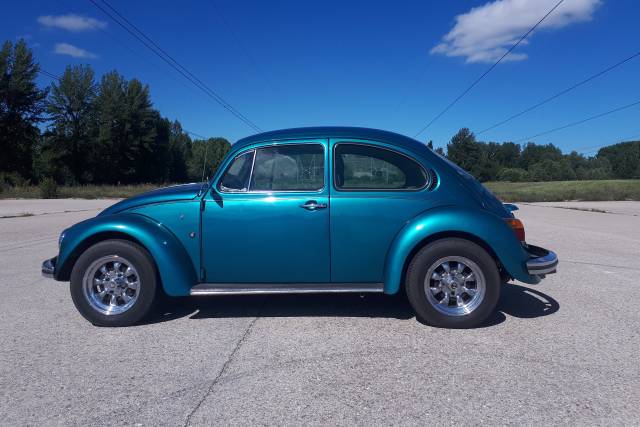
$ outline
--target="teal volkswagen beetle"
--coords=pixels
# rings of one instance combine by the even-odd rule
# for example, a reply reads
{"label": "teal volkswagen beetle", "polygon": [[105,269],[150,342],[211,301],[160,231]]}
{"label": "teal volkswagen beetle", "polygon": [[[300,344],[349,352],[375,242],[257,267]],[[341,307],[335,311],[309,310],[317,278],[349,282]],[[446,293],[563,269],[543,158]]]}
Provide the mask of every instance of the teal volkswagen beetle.
{"label": "teal volkswagen beetle", "polygon": [[339,127],[319,127],[266,132],[236,142],[209,183],[180,185],[152,191],[114,204],[99,215],[68,228],[59,237],[59,255],[43,262],[42,273],[59,281],[70,281],[71,298],[81,314],[93,324],[103,326],[133,325],[149,313],[161,292],[170,296],[344,292],[397,294],[404,291],[417,316],[433,326],[460,328],[472,327],[484,321],[496,307],[502,282],[514,279],[533,285],[555,270],[558,262],[555,253],[526,243],[523,225],[512,213],[516,206],[504,205],[467,173],[414,139],[381,130]]}

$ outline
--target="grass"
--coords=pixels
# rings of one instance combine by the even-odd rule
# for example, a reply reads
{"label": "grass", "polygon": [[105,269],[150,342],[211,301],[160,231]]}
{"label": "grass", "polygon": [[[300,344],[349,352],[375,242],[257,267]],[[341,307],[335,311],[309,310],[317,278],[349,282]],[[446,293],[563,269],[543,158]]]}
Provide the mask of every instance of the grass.
{"label": "grass", "polygon": [[[115,198],[113,199],[127,198],[137,194],[170,184],[141,184],[137,185],[121,185],[117,186],[111,185],[98,186],[94,185],[70,186],[59,186],[56,191],[57,195],[56,198],[69,198],[92,199]],[[42,198],[39,186],[26,186],[24,187],[5,187],[0,194],[0,199],[18,198],[35,199]]]}
{"label": "grass", "polygon": [[[592,201],[640,200],[640,180],[599,180],[597,181],[565,181],[543,182],[489,182],[484,184],[504,202],[520,202],[567,201],[571,200]],[[83,186],[61,186],[57,188],[57,198],[81,198],[85,199],[108,198],[126,198],[167,184],[142,184],[138,185],[102,186],[87,185]],[[27,187],[12,187],[6,188],[0,194],[0,198],[41,198],[40,187],[34,186]]]}
{"label": "grass", "polygon": [[485,184],[497,197],[506,202],[545,202],[568,201],[605,201],[640,200],[640,180],[596,180],[592,181],[564,181],[542,182],[489,182]]}

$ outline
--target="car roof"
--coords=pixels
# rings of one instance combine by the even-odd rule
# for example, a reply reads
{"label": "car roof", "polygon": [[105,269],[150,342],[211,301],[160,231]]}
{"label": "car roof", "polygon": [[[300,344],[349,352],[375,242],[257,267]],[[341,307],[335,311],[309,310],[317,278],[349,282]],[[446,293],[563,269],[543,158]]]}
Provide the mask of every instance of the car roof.
{"label": "car roof", "polygon": [[378,141],[415,151],[422,152],[426,147],[426,145],[416,140],[403,135],[392,132],[376,129],[360,127],[308,127],[294,128],[265,132],[254,135],[239,140],[232,146],[236,150],[255,143],[273,141],[314,138],[345,138],[362,139]]}

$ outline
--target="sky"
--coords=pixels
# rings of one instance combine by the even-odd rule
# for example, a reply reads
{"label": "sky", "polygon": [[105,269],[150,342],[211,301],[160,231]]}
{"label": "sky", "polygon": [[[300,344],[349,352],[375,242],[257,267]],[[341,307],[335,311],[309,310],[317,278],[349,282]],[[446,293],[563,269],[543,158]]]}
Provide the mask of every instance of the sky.
{"label": "sky", "polygon": [[[294,127],[333,125],[373,127],[415,136],[556,4],[559,0],[339,1],[249,1],[245,0],[143,1],[107,0],[109,4],[226,101],[264,131]],[[565,0],[547,19],[470,91],[417,137],[422,141],[433,140],[435,146],[444,146],[461,127],[467,127],[476,133],[640,51],[640,36],[637,31],[640,3],[636,0]],[[4,3],[0,39],[6,40],[26,39],[43,69],[60,76],[67,65],[90,64],[98,76],[115,69],[128,78],[136,78],[149,85],[154,106],[166,117],[179,120],[185,129],[203,136],[224,136],[232,142],[256,132],[187,81],[88,0],[30,1]],[[481,141],[526,141],[530,137],[640,100],[640,55],[604,75],[539,108],[477,136]],[[640,104],[580,125],[531,139],[537,143],[553,143],[566,152],[574,150],[593,155],[597,147],[640,137]],[[43,74],[39,79],[43,87],[52,81]]]}

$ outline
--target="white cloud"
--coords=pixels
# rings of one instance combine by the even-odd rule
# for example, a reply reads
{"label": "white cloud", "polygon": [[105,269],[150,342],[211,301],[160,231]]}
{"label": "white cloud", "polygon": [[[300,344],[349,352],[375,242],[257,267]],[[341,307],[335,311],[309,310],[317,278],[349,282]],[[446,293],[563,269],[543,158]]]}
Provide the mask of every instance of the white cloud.
{"label": "white cloud", "polygon": [[[492,62],[497,60],[524,34],[534,25],[556,4],[558,0],[497,0],[475,8],[463,14],[456,16],[454,27],[443,37],[442,42],[431,49],[431,54],[441,54],[452,57],[464,57],[467,63]],[[538,26],[536,30],[545,29],[558,29],[574,23],[592,20],[593,11],[601,4],[601,0],[566,0]],[[527,55],[523,53],[518,53],[517,49],[503,60],[515,61],[527,59]],[[526,45],[532,34],[518,46]]]}
{"label": "white cloud", "polygon": [[38,17],[37,21],[44,26],[54,28],[58,28],[74,32],[77,32],[96,29],[103,29],[107,27],[107,23],[96,19],[80,15],[72,14],[68,14],[64,15],[47,15]]}
{"label": "white cloud", "polygon": [[75,58],[97,58],[98,55],[83,49],[67,43],[57,43],[54,48],[54,53],[58,54],[71,56]]}

